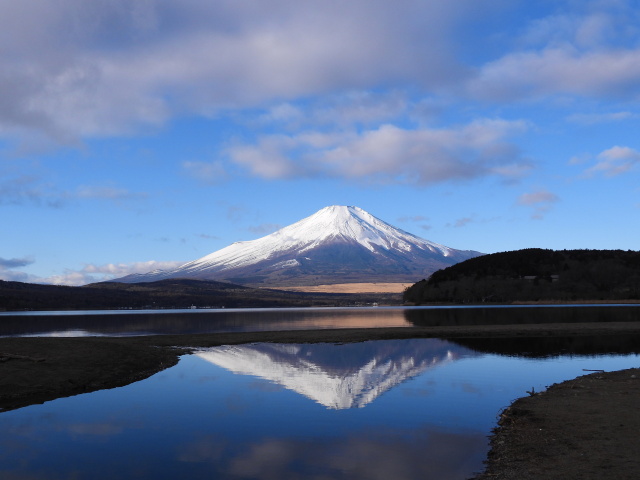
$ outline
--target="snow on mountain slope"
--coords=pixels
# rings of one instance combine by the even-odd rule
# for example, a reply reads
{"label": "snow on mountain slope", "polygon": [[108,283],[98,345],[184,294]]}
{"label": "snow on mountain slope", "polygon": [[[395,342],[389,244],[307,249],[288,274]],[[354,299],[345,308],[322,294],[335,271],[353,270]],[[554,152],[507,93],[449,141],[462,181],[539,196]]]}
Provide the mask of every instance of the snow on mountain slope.
{"label": "snow on mountain slope", "polygon": [[[408,281],[418,281],[422,271],[426,273],[480,254],[472,251],[460,251],[426,240],[394,227],[357,207],[349,206],[329,206],[302,220],[279,230],[272,234],[252,241],[238,242],[201,258],[185,264],[174,270],[127,276],[117,281],[133,283],[171,278],[196,278],[214,280],[226,280],[250,284],[302,284],[294,279],[310,275],[327,279],[333,275],[337,277],[369,276],[376,277],[393,274],[406,275]],[[432,268],[424,264],[424,259],[429,259]],[[338,278],[331,283],[340,283]]]}

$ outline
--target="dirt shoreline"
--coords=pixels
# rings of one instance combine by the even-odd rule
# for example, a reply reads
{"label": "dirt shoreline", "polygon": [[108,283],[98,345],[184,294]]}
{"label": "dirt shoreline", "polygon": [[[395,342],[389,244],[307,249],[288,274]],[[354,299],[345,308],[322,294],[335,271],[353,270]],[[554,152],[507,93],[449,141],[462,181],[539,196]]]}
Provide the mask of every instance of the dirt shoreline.
{"label": "dirt shoreline", "polygon": [[[341,343],[404,338],[493,338],[631,334],[640,334],[640,322],[621,323],[551,324],[360,329],[304,330],[296,331],[146,336],[142,337],[28,338],[0,338],[0,412],[88,392],[122,386],[148,377],[177,363],[180,356],[200,347],[257,342],[308,343],[324,342]],[[500,479],[539,479],[640,478],[640,438],[637,434],[640,429],[640,369],[618,372],[599,372],[552,386],[546,392],[519,399],[506,409],[492,437],[486,471],[477,476],[477,480]]]}
{"label": "dirt shoreline", "polygon": [[640,440],[638,436],[640,429],[640,413],[638,403],[640,396],[640,368],[619,371],[594,373],[553,385],[545,391],[518,399],[502,412],[498,426],[491,437],[491,447],[486,464],[486,470],[473,480],[522,480],[547,479],[551,480],[630,479],[640,478]]}

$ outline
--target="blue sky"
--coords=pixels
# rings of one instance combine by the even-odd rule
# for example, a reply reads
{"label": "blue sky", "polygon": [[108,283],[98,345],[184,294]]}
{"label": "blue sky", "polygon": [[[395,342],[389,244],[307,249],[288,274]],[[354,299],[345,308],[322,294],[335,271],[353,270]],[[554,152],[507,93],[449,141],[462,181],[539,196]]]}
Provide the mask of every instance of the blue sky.
{"label": "blue sky", "polygon": [[0,279],[78,285],[190,261],[238,241],[258,238],[334,204],[358,206],[393,225],[449,247],[489,253],[530,247],[639,250],[640,226],[640,2],[620,0],[585,1],[455,0],[250,1],[220,0],[37,0],[0,4]]}

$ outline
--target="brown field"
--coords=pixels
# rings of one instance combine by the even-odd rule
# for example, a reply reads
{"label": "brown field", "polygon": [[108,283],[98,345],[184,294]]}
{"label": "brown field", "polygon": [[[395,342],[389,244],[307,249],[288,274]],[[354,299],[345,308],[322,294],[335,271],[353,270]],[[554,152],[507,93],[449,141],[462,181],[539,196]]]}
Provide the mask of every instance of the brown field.
{"label": "brown field", "polygon": [[412,284],[408,283],[347,283],[345,284],[319,285],[314,286],[278,287],[279,290],[290,291],[313,293],[401,293]]}

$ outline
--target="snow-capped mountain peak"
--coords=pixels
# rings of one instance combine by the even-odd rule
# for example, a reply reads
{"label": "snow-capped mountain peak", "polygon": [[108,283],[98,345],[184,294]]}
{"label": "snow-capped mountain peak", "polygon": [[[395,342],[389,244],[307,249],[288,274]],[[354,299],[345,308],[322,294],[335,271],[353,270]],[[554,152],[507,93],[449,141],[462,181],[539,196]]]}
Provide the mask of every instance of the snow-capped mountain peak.
{"label": "snow-capped mountain peak", "polygon": [[397,281],[400,275],[400,281],[417,281],[437,269],[477,255],[478,252],[455,250],[421,238],[392,226],[358,207],[333,205],[322,209],[310,216],[259,239],[234,243],[222,249],[169,271],[124,277],[118,281],[129,282],[153,281],[168,278],[195,278],[213,280],[226,280],[238,283],[271,285],[288,284],[308,285],[312,275],[315,282],[340,283],[351,281]]}
{"label": "snow-capped mountain peak", "polygon": [[447,247],[423,240],[413,235],[398,229],[382,221],[360,208],[353,206],[339,206],[335,205],[323,208],[311,216],[280,230],[272,235],[274,239],[284,240],[283,244],[290,241],[303,245],[312,246],[333,238],[354,241],[371,251],[375,251],[374,245],[388,250],[394,248],[405,250],[410,249],[412,244],[423,244],[434,248],[446,255],[449,249]]}

